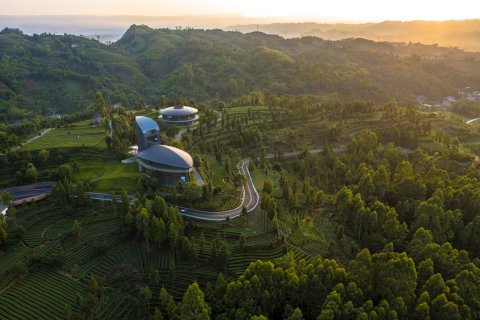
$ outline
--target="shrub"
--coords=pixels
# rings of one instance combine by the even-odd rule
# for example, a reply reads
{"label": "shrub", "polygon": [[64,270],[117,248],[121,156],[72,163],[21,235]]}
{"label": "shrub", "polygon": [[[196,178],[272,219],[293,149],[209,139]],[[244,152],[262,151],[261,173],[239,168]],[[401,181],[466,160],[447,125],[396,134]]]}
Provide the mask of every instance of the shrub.
{"label": "shrub", "polygon": [[70,179],[72,175],[72,170],[70,166],[65,164],[66,165],[61,165],[57,170],[57,179],[59,180]]}

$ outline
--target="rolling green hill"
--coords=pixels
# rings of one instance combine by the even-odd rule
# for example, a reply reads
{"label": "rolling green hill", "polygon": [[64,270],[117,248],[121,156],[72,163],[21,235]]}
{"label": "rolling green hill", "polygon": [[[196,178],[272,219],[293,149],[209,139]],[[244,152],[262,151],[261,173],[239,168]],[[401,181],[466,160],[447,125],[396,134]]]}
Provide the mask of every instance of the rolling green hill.
{"label": "rolling green hill", "polygon": [[351,98],[384,100],[391,97],[407,101],[418,95],[425,95],[433,99],[455,94],[458,88],[465,86],[476,87],[480,85],[480,54],[467,53],[457,49],[415,44],[379,43],[362,39],[349,39],[338,41],[329,41],[313,37],[288,39],[256,32],[246,34],[216,30],[185,29],[181,30],[157,29],[132,25],[120,40],[109,46],[90,39],[75,36],[46,34],[29,36],[18,30],[6,29],[0,32],[0,115],[7,120],[19,119],[30,113],[48,114],[54,110],[61,113],[68,113],[80,110],[91,102],[96,91],[101,91],[111,103],[119,102],[129,106],[142,96],[150,104],[157,104],[161,95],[176,97],[190,97],[200,101],[228,100],[255,90],[267,91],[277,94],[295,94],[322,95],[326,93],[337,93],[342,100]]}
{"label": "rolling green hill", "polygon": [[[30,36],[25,35],[17,30],[5,29],[0,34],[0,108],[10,110],[6,117],[14,118],[21,116],[21,110],[27,110],[33,112],[47,114],[53,110],[62,113],[69,113],[82,109],[90,102],[96,91],[100,90],[107,92],[107,96],[114,100],[129,101],[138,95],[138,89],[150,82],[139,70],[139,66],[135,61],[120,52],[95,41],[73,36],[59,36],[46,34]],[[17,106],[20,110],[15,110],[13,106]]]}

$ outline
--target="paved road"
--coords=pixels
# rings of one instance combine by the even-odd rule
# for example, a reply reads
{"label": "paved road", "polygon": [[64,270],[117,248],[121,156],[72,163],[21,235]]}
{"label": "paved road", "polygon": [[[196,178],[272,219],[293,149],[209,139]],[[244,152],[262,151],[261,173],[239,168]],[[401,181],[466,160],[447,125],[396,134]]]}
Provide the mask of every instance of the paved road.
{"label": "paved road", "polygon": [[13,199],[12,201],[14,205],[20,204],[20,203],[41,198],[45,197],[50,195],[52,189],[56,182],[52,181],[48,181],[46,182],[42,182],[24,186],[12,187],[1,190],[2,191],[7,191],[12,195]]}
{"label": "paved road", "polygon": [[226,218],[232,219],[240,216],[244,206],[249,213],[254,210],[258,205],[260,201],[260,196],[255,187],[249,171],[248,166],[250,160],[249,158],[241,160],[238,166],[240,172],[245,176],[246,180],[244,184],[242,199],[242,203],[236,208],[224,211],[205,211],[182,207],[179,207],[180,213],[184,216],[196,219],[215,221],[220,221],[228,219]]}
{"label": "paved road", "polygon": [[189,131],[187,130],[189,129],[182,129],[178,131],[175,135],[174,140],[179,141],[180,141],[183,135],[184,134]]}
{"label": "paved road", "polygon": [[[247,158],[240,161],[238,168],[241,174],[245,175],[245,179],[242,196],[242,203],[234,209],[222,211],[212,211],[200,210],[184,207],[178,207],[181,215],[196,219],[212,221],[222,221],[227,219],[232,219],[240,216],[244,206],[250,213],[260,204],[260,196],[255,187],[249,171],[248,166],[250,159]],[[8,190],[13,196],[15,201],[19,201],[43,194],[50,194],[54,183],[49,182],[44,185],[40,185],[11,188]],[[102,201],[112,201],[112,194],[90,192],[88,194],[92,199]],[[294,157],[302,152],[294,151],[284,153],[283,157]],[[324,149],[311,149],[309,153],[319,153]],[[344,149],[344,147],[337,147],[334,151],[339,151]],[[276,155],[270,154],[266,158],[272,158]],[[135,195],[129,195],[130,200],[134,199]],[[117,195],[117,201],[121,201],[120,195]]]}
{"label": "paved road", "polygon": [[[242,203],[236,208],[224,211],[207,211],[178,206],[181,215],[196,219],[212,221],[221,221],[238,217],[241,213],[244,205],[248,212],[253,211],[258,205],[260,201],[260,197],[253,183],[248,167],[249,159],[242,159],[238,165],[239,170],[246,178],[244,185],[242,197]],[[108,201],[112,201],[112,195],[110,194],[90,192],[89,195],[93,200]],[[135,196],[130,194],[128,199],[133,200]],[[117,201],[121,202],[121,197],[117,195]]]}
{"label": "paved road", "polygon": [[[178,207],[181,215],[196,219],[214,221],[219,221],[239,217],[244,206],[248,212],[253,211],[259,204],[260,200],[260,196],[255,187],[249,171],[248,166],[250,159],[247,158],[240,161],[238,165],[239,170],[246,178],[244,185],[242,197],[242,203],[236,208],[224,211],[210,211],[200,210],[184,207]],[[26,186],[8,188],[4,190],[11,193],[13,197],[13,201],[18,203],[39,197],[49,195],[55,182],[50,181]],[[93,200],[108,201],[112,201],[112,194],[90,192],[89,195]],[[297,156],[304,151],[291,151],[283,153],[282,157],[292,157]],[[346,150],[346,146],[337,146],[332,148],[332,152],[341,152]],[[322,148],[308,150],[309,153],[314,154],[322,152]],[[406,148],[401,148],[405,153],[410,154],[413,150]],[[266,158],[271,159],[275,157],[275,154],[267,154]],[[121,202],[121,196],[117,194],[117,201]],[[132,200],[136,197],[130,194],[128,199]]]}
{"label": "paved road", "polygon": [[[284,152],[280,157],[285,158],[297,156],[303,153],[305,151],[287,151],[289,152]],[[342,152],[347,150],[347,146],[340,145],[338,146],[332,147],[332,151],[335,152]],[[323,152],[323,147],[319,148],[307,150],[310,154],[317,154]],[[275,154],[271,154],[271,153],[266,155],[266,159],[272,159],[276,157],[277,155]]]}
{"label": "paved road", "polygon": [[[249,171],[248,166],[250,159],[247,158],[240,161],[238,168],[241,174],[245,176],[245,179],[242,196],[242,201],[240,205],[234,209],[222,211],[212,211],[200,210],[184,207],[178,207],[181,215],[196,219],[214,221],[219,221],[236,218],[241,215],[243,207],[247,208],[247,212],[253,211],[260,204],[260,196],[255,187]],[[16,201],[41,194],[50,194],[53,184],[50,182],[45,185],[32,187],[28,188],[28,186],[10,190],[10,192]],[[103,193],[90,192],[89,195],[93,200],[108,201],[112,201],[112,195]],[[282,157],[291,157],[299,155],[302,152],[296,151],[285,152]],[[322,152],[323,148],[309,150],[309,152],[313,154]],[[333,149],[336,153],[345,149],[345,147],[340,146]],[[267,154],[268,159],[274,158],[275,154]],[[135,196],[130,194],[128,199],[133,200]],[[121,197],[117,194],[117,201],[121,201]]]}
{"label": "paved road", "polygon": [[[88,192],[89,197],[94,200],[105,201],[112,201],[112,194],[102,193],[92,192]],[[117,202],[121,202],[122,200],[121,195],[117,194],[116,195]],[[135,197],[134,195],[128,195],[129,200],[132,201]]]}
{"label": "paved road", "polygon": [[[299,155],[303,153],[305,151],[291,151],[287,152],[284,152],[281,157],[282,158],[294,157]],[[341,152],[343,152],[347,150],[347,146],[343,145],[340,145],[332,147],[332,151],[336,153]],[[323,148],[315,148],[317,149],[313,149],[307,150],[310,154],[317,154],[323,152]],[[399,147],[403,152],[407,154],[411,154],[415,152],[415,150],[403,147]],[[266,159],[272,159],[276,157],[278,155],[274,154],[271,154],[271,153],[266,155]]]}

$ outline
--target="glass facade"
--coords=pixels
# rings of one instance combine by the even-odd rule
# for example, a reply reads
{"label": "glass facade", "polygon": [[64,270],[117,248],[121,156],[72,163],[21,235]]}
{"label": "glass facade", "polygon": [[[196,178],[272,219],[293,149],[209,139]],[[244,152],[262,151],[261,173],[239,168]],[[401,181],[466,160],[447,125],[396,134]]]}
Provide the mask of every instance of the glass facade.
{"label": "glass facade", "polygon": [[189,169],[185,169],[177,167],[167,165],[144,159],[141,159],[141,162],[144,163],[149,166],[159,170],[175,172],[189,172]]}
{"label": "glass facade", "polygon": [[180,126],[189,126],[197,124],[199,120],[199,118],[198,114],[191,114],[187,115],[162,115],[161,119],[165,122],[168,123],[174,124]]}
{"label": "glass facade", "polygon": [[141,171],[150,177],[158,179],[160,181],[161,185],[171,187],[175,186],[179,181],[188,182],[189,180],[189,173],[187,172],[182,173],[166,172],[157,171],[146,168],[141,166]]}
{"label": "glass facade", "polygon": [[198,110],[194,108],[185,106],[176,106],[165,109],[161,110],[161,115],[160,117],[164,122],[174,124],[180,126],[189,126],[197,124],[199,119]]}
{"label": "glass facade", "polygon": [[183,121],[192,120],[196,118],[197,117],[197,113],[193,113],[195,114],[179,115],[162,115],[162,116],[165,120],[174,121]]}

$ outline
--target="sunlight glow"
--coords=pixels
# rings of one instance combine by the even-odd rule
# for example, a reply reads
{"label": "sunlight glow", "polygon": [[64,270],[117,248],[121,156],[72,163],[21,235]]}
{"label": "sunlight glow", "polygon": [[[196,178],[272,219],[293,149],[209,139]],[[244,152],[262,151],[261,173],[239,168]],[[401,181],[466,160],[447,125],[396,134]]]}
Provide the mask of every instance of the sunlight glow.
{"label": "sunlight glow", "polygon": [[346,19],[363,20],[436,20],[461,19],[476,18],[480,17],[480,2],[467,0],[452,1],[436,0],[409,0],[399,1],[377,0],[351,1],[347,0],[327,1],[303,0],[290,1],[286,0],[248,1],[243,2],[242,14],[258,17],[275,16],[296,16],[316,18],[319,17],[337,17]]}
{"label": "sunlight glow", "polygon": [[409,0],[399,1],[377,0],[338,0],[334,1],[328,0],[201,0],[88,0],[81,1],[51,0],[38,1],[34,0],[14,1],[10,0],[0,0],[0,14],[32,14],[36,15],[57,14],[120,15],[138,15],[155,16],[216,14],[237,13],[248,17],[261,18],[278,17],[296,20],[322,20],[322,18],[336,18],[340,20],[363,21],[396,20],[439,20],[480,18],[480,2],[473,0],[459,0],[455,1],[435,0]]}

